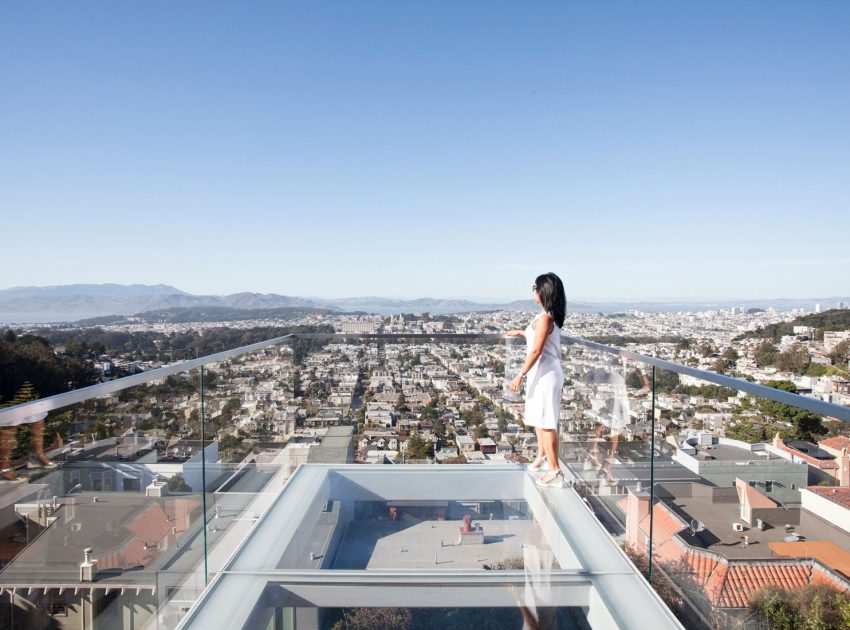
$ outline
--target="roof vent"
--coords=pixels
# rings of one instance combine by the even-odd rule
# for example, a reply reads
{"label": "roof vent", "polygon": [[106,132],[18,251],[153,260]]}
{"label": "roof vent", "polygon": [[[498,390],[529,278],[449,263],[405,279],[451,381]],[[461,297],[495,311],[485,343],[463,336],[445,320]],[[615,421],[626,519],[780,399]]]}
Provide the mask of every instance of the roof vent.
{"label": "roof vent", "polygon": [[80,565],[80,582],[93,582],[97,571],[97,559],[91,559],[91,556],[93,549],[89,547],[84,549],[84,560]]}

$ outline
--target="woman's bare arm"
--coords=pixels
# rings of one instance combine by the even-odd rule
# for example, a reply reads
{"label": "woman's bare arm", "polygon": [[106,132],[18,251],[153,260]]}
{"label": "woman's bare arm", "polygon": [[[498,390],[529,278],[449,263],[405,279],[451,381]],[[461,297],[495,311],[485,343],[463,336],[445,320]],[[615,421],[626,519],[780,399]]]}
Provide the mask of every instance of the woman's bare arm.
{"label": "woman's bare arm", "polygon": [[554,323],[552,319],[549,315],[544,313],[540,317],[533,325],[533,329],[535,332],[535,342],[533,347],[529,353],[525,362],[521,370],[512,381],[509,387],[513,391],[519,391],[521,385],[522,379],[540,357],[547,337],[551,332]]}
{"label": "woman's bare arm", "polygon": [[548,314],[544,313],[539,318],[533,325],[535,333],[535,340],[534,345],[528,355],[522,370],[523,375],[527,373],[539,358],[541,356],[546,339],[550,333],[553,320]]}

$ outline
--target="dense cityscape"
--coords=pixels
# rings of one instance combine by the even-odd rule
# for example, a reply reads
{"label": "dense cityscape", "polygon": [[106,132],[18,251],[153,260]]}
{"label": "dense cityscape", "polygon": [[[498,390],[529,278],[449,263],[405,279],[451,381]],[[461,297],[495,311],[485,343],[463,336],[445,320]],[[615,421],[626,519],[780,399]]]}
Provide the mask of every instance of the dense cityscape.
{"label": "dense cityscape", "polygon": [[[270,469],[282,471],[283,481],[303,463],[522,465],[536,458],[538,436],[523,424],[524,402],[506,389],[507,377],[525,355],[525,344],[503,339],[504,331],[524,327],[534,314],[520,310],[433,315],[426,313],[389,315],[308,313],[288,319],[172,323],[152,322],[139,318],[99,326],[37,325],[6,329],[2,336],[6,349],[46,343],[58,362],[84,362],[92,379],[101,382],[180,364],[169,361],[188,341],[212,343],[233,333],[250,342],[295,331],[298,338],[204,365],[203,376],[197,368],[58,410],[46,419],[47,455],[67,471],[52,492],[129,492],[194,497],[199,490],[232,485],[256,491],[271,483]],[[825,539],[806,578],[844,584],[842,567],[827,556],[850,542],[847,524],[850,438],[845,423],[690,376],[651,366],[570,341],[576,337],[850,407],[850,310],[817,308],[814,313],[736,308],[712,312],[569,314],[564,326],[563,363],[566,376],[561,407],[560,452],[574,475],[574,486],[619,543],[639,560],[645,549],[646,490],[654,476],[661,497],[654,509],[656,518],[671,521],[670,532],[684,530],[703,537],[688,548],[671,548],[671,539],[654,543],[666,549],[657,570],[674,586],[671,567],[704,562],[707,554],[730,574],[752,569],[751,549],[770,545],[776,557],[784,557],[780,543],[804,529]],[[666,593],[667,603],[687,617],[714,616],[747,605],[761,583],[735,591],[695,579]],[[760,524],[772,520],[771,510],[781,510],[784,528],[756,526],[755,517],[738,515],[758,507]],[[18,429],[17,467],[24,466],[30,446],[26,431]],[[717,518],[750,522],[729,536]],[[18,404],[39,395],[28,381],[16,394]],[[19,474],[37,483],[43,472],[22,467]],[[626,410],[619,426],[611,421],[615,408]],[[203,479],[197,465],[202,450],[206,460]],[[89,475],[73,466],[97,466]],[[732,503],[719,489],[740,497]]]}

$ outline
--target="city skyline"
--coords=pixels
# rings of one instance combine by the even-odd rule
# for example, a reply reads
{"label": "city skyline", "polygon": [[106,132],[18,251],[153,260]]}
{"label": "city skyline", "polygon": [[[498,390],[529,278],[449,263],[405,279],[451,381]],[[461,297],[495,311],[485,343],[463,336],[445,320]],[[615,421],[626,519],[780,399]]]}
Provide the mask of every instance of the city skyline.
{"label": "city skyline", "polygon": [[1,107],[0,201],[7,238],[0,256],[5,286],[164,282],[199,295],[248,291],[317,297],[382,296],[402,298],[475,296],[495,302],[526,298],[535,275],[552,270],[562,276],[570,299],[594,301],[737,299],[847,295],[850,258],[842,253],[850,223],[850,149],[847,22],[850,6],[763,4],[702,8],[663,2],[594,7],[541,4],[531,9],[507,3],[405,6],[376,2],[356,5],[291,3],[284,7],[215,4],[170,6],[167,13],[142,6],[4,7],[0,27],[0,78],[8,95]]}

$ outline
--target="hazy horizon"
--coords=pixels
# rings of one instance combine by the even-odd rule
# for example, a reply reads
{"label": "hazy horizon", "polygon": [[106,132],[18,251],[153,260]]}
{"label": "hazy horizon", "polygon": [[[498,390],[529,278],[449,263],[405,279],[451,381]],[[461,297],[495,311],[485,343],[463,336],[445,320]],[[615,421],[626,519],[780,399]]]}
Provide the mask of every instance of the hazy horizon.
{"label": "hazy horizon", "polygon": [[[326,294],[300,295],[292,292],[280,291],[260,292],[245,290],[229,292],[200,293],[186,290],[169,282],[157,282],[149,284],[139,283],[120,283],[105,282],[101,283],[75,283],[55,285],[19,285],[0,287],[0,292],[18,289],[41,289],[70,287],[75,285],[100,286],[116,285],[124,287],[137,286],[151,287],[166,286],[191,295],[223,296],[244,293],[259,293],[284,296],[310,300],[363,300],[368,299],[410,301],[428,299],[450,301],[452,300],[499,304],[531,300],[532,296],[499,298],[490,296],[462,295],[445,295],[433,294],[404,297],[390,294],[380,295],[374,294],[352,295],[330,295]],[[759,301],[792,300],[843,300],[850,299],[850,291],[847,296],[840,294],[818,296],[814,295],[777,295],[765,297],[696,296],[692,297],[680,296],[659,297],[643,296],[632,299],[613,296],[606,296],[593,298],[582,296],[568,296],[568,300],[579,302],[626,303],[644,302],[649,303],[726,302],[742,300]]]}

